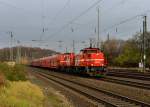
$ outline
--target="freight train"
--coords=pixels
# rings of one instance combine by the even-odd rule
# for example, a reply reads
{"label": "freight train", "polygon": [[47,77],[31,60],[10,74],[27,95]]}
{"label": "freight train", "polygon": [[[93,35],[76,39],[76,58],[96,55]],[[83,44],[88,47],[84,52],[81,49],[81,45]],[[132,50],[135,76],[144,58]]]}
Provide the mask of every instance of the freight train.
{"label": "freight train", "polygon": [[58,54],[47,57],[36,59],[31,62],[31,66],[36,67],[48,68],[49,69],[52,71],[56,71],[67,72],[80,74],[92,76],[98,76],[102,77],[105,76],[107,67],[107,61],[105,57],[103,52],[99,51],[101,50],[97,48],[93,48],[89,47],[91,48],[85,48],[81,50],[79,54],[72,53],[68,53]]}

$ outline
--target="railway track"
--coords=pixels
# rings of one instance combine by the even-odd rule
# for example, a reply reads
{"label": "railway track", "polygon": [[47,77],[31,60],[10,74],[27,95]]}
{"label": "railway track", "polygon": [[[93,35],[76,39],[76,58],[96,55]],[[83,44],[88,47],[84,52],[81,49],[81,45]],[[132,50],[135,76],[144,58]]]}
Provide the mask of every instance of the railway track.
{"label": "railway track", "polygon": [[123,71],[119,71],[109,70],[107,74],[109,76],[114,76],[119,77],[130,78],[137,79],[150,81],[150,74],[148,73],[135,72]]}
{"label": "railway track", "polygon": [[150,90],[150,83],[147,83],[150,81],[140,81],[136,79],[133,79],[123,78],[111,76],[108,76],[102,79],[104,81],[115,83],[126,85],[139,88],[143,89],[147,89]]}
{"label": "railway track", "polygon": [[112,71],[125,72],[135,73],[142,74],[146,74],[150,75],[150,70],[146,70],[146,72],[141,72],[141,70],[137,69],[123,68],[108,68],[108,70]]}
{"label": "railway track", "polygon": [[87,97],[92,100],[94,100],[94,101],[102,104],[106,106],[107,107],[150,107],[150,104],[148,104],[144,102],[135,100],[136,99],[132,99],[125,96],[119,95],[120,94],[113,93],[109,91],[103,90],[96,87],[90,86],[83,83],[78,82],[80,81],[76,81],[69,79],[68,79],[65,77],[60,77],[60,76],[48,73],[47,75],[47,73],[37,72],[39,75],[43,77],[51,80],[62,85],[79,93]]}

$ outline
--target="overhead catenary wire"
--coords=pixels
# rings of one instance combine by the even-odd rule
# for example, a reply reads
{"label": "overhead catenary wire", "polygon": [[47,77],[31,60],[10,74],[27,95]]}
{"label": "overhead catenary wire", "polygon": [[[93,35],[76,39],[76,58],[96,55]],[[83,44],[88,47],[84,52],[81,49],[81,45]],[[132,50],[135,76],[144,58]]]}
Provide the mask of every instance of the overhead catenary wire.
{"label": "overhead catenary wire", "polygon": [[60,9],[52,19],[50,23],[47,25],[51,25],[54,21],[56,21],[59,15],[66,9],[69,4],[71,0],[67,0],[63,7]]}
{"label": "overhead catenary wire", "polygon": [[[74,22],[84,15],[95,6],[97,6],[95,5],[102,1],[104,0],[100,0],[96,2],[92,5],[86,10],[84,11],[76,17],[73,19],[68,23],[61,28],[56,32],[54,34],[53,33],[51,37],[53,37],[57,34],[61,32],[71,24],[81,25],[85,25],[87,24],[82,24]],[[121,0],[120,2],[111,7],[112,8],[107,9],[107,11],[112,10],[112,9],[117,7],[125,3],[126,1],[125,0]]]}
{"label": "overhead catenary wire", "polygon": [[18,7],[9,3],[2,1],[0,1],[0,5],[4,5],[12,8],[24,10],[26,11],[24,8]]}
{"label": "overhead catenary wire", "polygon": [[41,33],[40,38],[36,41],[39,41],[40,45],[39,43],[40,46],[43,42],[43,37],[47,36],[46,35],[46,31],[48,30],[47,24],[46,26],[47,22],[46,19],[48,16],[47,17],[46,5],[47,7],[46,2],[48,0],[41,0]]}
{"label": "overhead catenary wire", "polygon": [[[4,5],[17,10],[20,11],[21,10],[27,13],[31,13],[29,14],[33,16],[34,15],[36,14],[33,12],[30,11],[32,10],[26,10],[25,8],[19,7],[10,3],[4,2],[5,1],[0,1],[0,5]],[[24,13],[20,12],[21,13],[24,15]],[[38,15],[38,14],[37,13],[37,15]]]}
{"label": "overhead catenary wire", "polygon": [[[108,9],[102,12],[105,13],[110,12],[111,11],[115,8],[119,7],[121,5],[126,4],[124,3],[128,1],[126,0],[121,0],[121,1],[117,3]],[[77,27],[86,26],[90,23],[96,20],[94,19],[91,20],[86,23],[81,23],[75,22],[72,24],[79,26]],[[96,31],[96,29],[94,28],[95,33]],[[102,17],[104,14],[101,14]]]}
{"label": "overhead catenary wire", "polygon": [[[105,11],[104,13],[113,9],[119,6],[124,4],[127,0],[121,0],[120,2],[114,5]],[[80,26],[87,26],[85,25],[89,24],[89,22],[93,22],[93,20],[88,22],[86,23],[81,24],[83,23],[74,22],[70,24],[74,24]],[[61,13],[62,10],[63,12],[63,9],[66,8],[67,4],[69,4],[67,1],[66,6],[64,6],[64,8],[63,7],[60,11],[59,13],[58,11],[59,14],[55,16],[53,21],[56,20],[57,16]],[[70,0],[68,0],[68,1],[69,1]],[[95,19],[94,18],[94,20],[95,20]]]}
{"label": "overhead catenary wire", "polygon": [[127,19],[121,21],[109,27],[105,28],[102,32],[105,32],[113,28],[117,28],[116,27],[128,22],[133,20],[144,15],[145,14],[150,12],[150,10],[147,10],[141,13],[131,17]]}
{"label": "overhead catenary wire", "polygon": [[[135,19],[144,15],[150,12],[150,10],[147,10],[141,13],[126,19],[119,22],[111,26],[106,28],[104,30],[103,29],[101,33],[102,33],[114,28],[116,29],[117,27],[121,25],[129,22],[130,21],[135,20]],[[65,29],[68,25],[67,25],[63,27],[60,31]],[[58,31],[56,34],[59,33]],[[68,24],[70,24],[69,22]],[[54,34],[53,36],[55,36]],[[117,28],[117,30],[118,30],[118,29]]]}
{"label": "overhead catenary wire", "polygon": [[[124,3],[128,1],[126,0],[121,0],[121,1],[117,3],[111,7],[106,10],[103,11],[103,13],[107,13],[120,6],[124,4],[126,4]],[[86,25],[90,22],[92,22],[96,19],[92,20],[91,19],[88,23],[82,24],[77,23],[77,25]],[[102,17],[104,14],[101,14]],[[75,22],[75,24],[76,24],[76,23]]]}
{"label": "overhead catenary wire", "polygon": [[59,29],[58,31],[54,33],[50,36],[48,37],[52,37],[51,38],[55,36],[56,36],[56,34],[61,32],[62,31],[71,24],[77,20],[88,12],[101,2],[104,0],[99,0],[94,3],[92,5],[82,12],[77,16],[70,21]]}
{"label": "overhead catenary wire", "polygon": [[[135,18],[143,16],[145,14],[149,13],[150,11],[150,10],[145,10],[147,11],[143,12],[142,13],[131,17],[121,21],[121,22],[118,23],[113,25],[113,26],[110,27],[112,28],[108,27],[107,30],[114,28],[116,28],[116,26],[118,26],[122,24],[127,23],[130,21],[134,20]],[[103,32],[104,32],[104,31],[103,30]],[[126,34],[127,34],[127,33],[126,32]]]}
{"label": "overhead catenary wire", "polygon": [[42,28],[41,26],[41,32],[40,39],[38,40],[42,41],[42,37],[44,36],[45,32],[45,16],[46,18],[44,11],[45,13],[44,8],[45,10],[44,6],[45,8],[44,1],[45,0],[41,0],[41,24]]}
{"label": "overhead catenary wire", "polygon": [[115,4],[111,7],[104,11],[104,13],[107,13],[109,10],[109,12],[114,9],[120,6],[125,4],[128,0],[121,0],[121,1]]}

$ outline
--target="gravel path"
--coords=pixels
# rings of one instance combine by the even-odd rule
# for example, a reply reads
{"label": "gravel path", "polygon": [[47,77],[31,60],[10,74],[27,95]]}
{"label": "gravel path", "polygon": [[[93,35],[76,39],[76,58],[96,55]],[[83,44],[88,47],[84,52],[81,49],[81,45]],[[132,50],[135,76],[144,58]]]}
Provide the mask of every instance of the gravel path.
{"label": "gravel path", "polygon": [[[62,107],[97,107],[95,102],[92,101],[83,96],[82,96],[79,94],[69,89],[67,89],[64,87],[60,85],[53,82],[54,81],[47,80],[40,78],[34,74],[30,72],[29,73],[29,77],[30,81],[31,81],[36,84],[40,86],[42,85],[43,90],[44,88],[44,93],[49,96],[48,92],[49,93],[50,93],[54,92],[63,98],[60,99],[64,98],[63,99],[63,103],[64,101],[66,105],[67,103],[67,106],[60,106]],[[47,101],[45,107],[56,107],[54,106],[52,106],[51,102],[49,101]],[[99,107],[104,107],[100,105]],[[59,107],[59,106],[55,106],[57,107]]]}

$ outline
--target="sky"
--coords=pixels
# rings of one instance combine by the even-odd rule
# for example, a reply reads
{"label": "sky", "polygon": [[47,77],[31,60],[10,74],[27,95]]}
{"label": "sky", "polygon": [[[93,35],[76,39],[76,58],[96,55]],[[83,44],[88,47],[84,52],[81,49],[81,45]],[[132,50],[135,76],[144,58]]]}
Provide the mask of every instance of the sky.
{"label": "sky", "polygon": [[[150,25],[150,10],[149,3],[150,5],[150,0],[0,0],[0,48],[6,47],[10,47],[10,32],[13,32],[13,46],[19,45],[46,48],[55,50],[60,52],[64,52],[67,48],[68,51],[72,50],[72,43],[74,39],[76,52],[85,47],[89,46],[89,38],[97,39],[97,11],[99,7],[100,13],[100,41],[106,40],[109,32],[110,38],[123,39],[125,40],[132,37],[132,35],[138,32],[142,29],[142,22],[143,20],[142,15],[147,15],[148,29]],[[20,44],[17,44],[18,39],[20,42]],[[61,40],[63,42],[57,42]],[[132,20],[127,21],[131,18]],[[42,31],[44,27],[44,32]],[[133,17],[138,16],[139,17]],[[95,31],[96,28],[96,33]]]}

